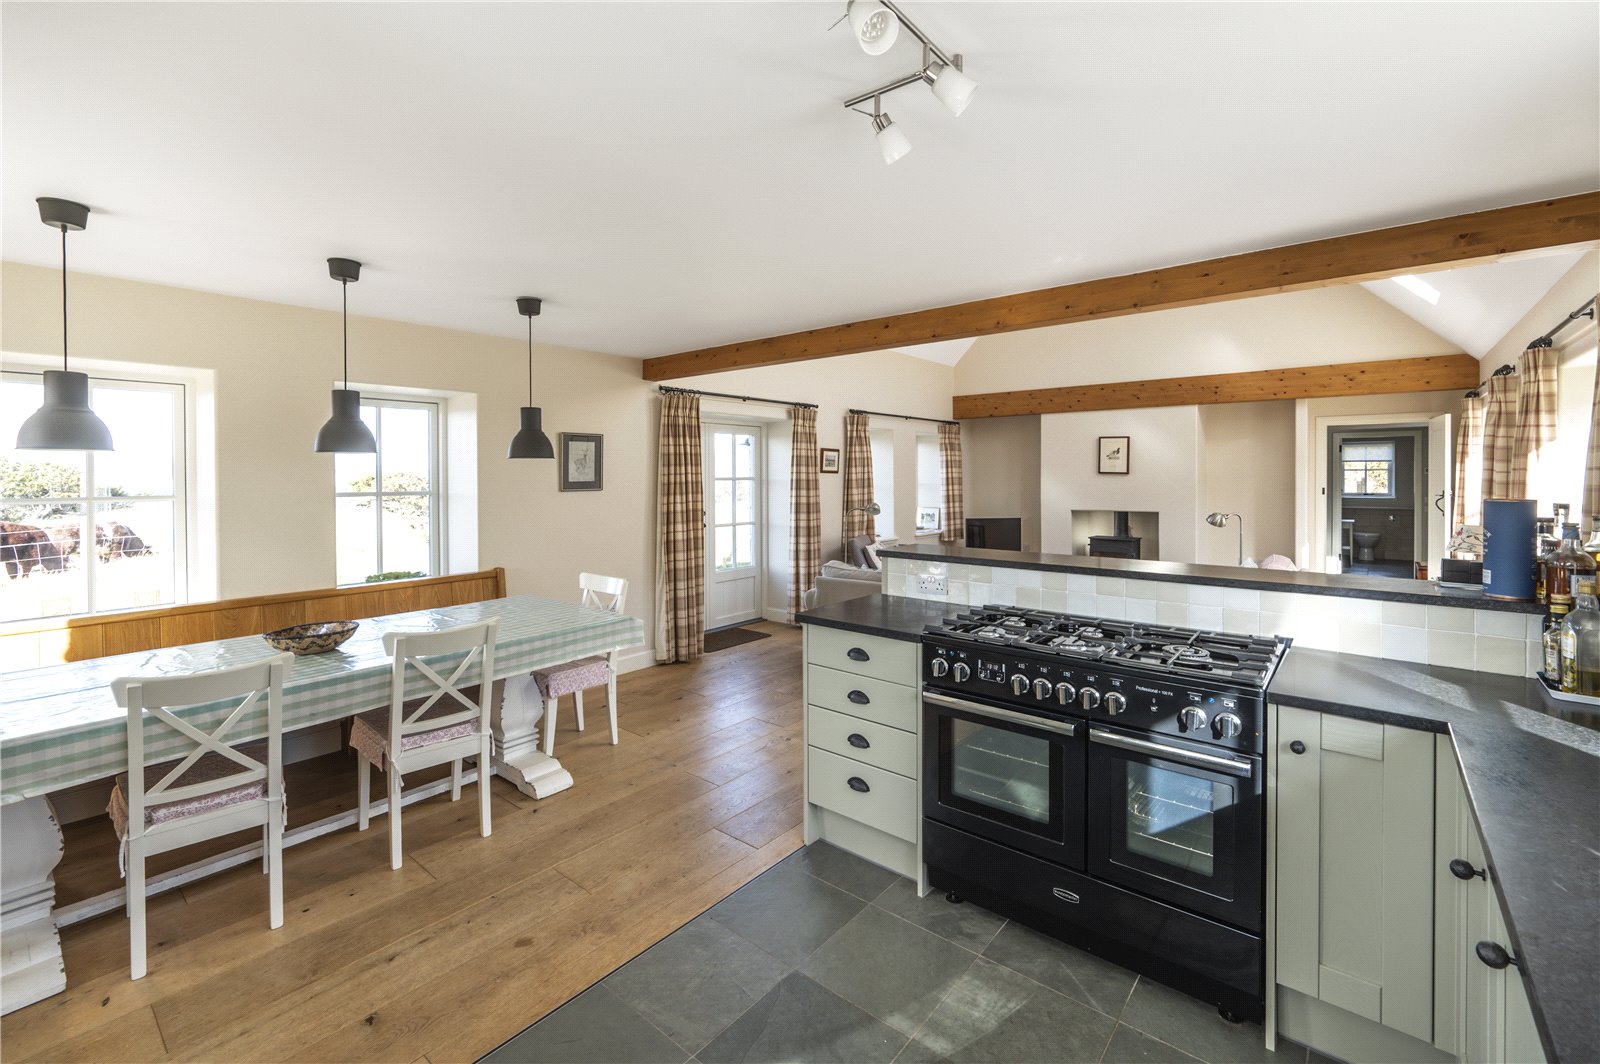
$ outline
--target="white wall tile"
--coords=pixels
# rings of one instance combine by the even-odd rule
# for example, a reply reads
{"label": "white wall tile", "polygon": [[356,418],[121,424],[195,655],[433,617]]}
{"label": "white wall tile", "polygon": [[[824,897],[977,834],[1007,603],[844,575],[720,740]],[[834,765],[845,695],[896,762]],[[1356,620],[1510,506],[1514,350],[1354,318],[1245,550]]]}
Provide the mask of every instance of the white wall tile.
{"label": "white wall tile", "polygon": [[1460,633],[1472,633],[1475,627],[1474,620],[1474,611],[1453,607],[1427,606],[1427,626],[1430,631],[1438,631]]}
{"label": "white wall tile", "polygon": [[969,581],[967,585],[968,589],[968,600],[971,604],[978,605],[993,603],[993,589],[991,583],[979,581]]}
{"label": "white wall tile", "polygon": [[1473,669],[1475,662],[1475,638],[1469,633],[1431,629],[1427,633],[1428,643],[1427,661],[1428,665],[1465,669]]}
{"label": "white wall tile", "polygon": [[1158,601],[1155,589],[1158,585],[1152,581],[1130,580],[1126,582],[1125,597],[1130,600],[1140,600],[1152,602]]}
{"label": "white wall tile", "polygon": [[996,567],[991,581],[996,587],[1017,586],[1022,571],[1014,568]]}
{"label": "white wall tile", "polygon": [[1477,636],[1476,641],[1475,668],[1480,671],[1511,675],[1525,675],[1527,642],[1522,639],[1501,638],[1490,636]]}
{"label": "white wall tile", "polygon": [[1179,603],[1186,604],[1190,603],[1190,585],[1170,582],[1150,582],[1149,597],[1153,598],[1160,602]]}
{"label": "white wall tile", "polygon": [[1230,633],[1255,636],[1261,634],[1260,625],[1260,615],[1259,611],[1247,609],[1235,609],[1224,607],[1222,630]]}
{"label": "white wall tile", "polygon": [[991,604],[995,605],[1012,606],[1016,605],[1017,588],[1013,586],[990,585],[988,603],[977,603],[978,605]]}
{"label": "white wall tile", "polygon": [[1374,624],[1381,624],[1383,602],[1379,600],[1348,598],[1340,596],[1320,596],[1324,601],[1332,604],[1333,611],[1343,620]]}
{"label": "white wall tile", "polygon": [[1188,608],[1188,626],[1204,630],[1216,630],[1221,628],[1223,624],[1223,608],[1219,605],[1195,605],[1191,604]]}
{"label": "white wall tile", "polygon": [[1340,652],[1375,657],[1381,656],[1382,636],[1381,625],[1367,621],[1340,619],[1337,630],[1337,648]]}
{"label": "white wall tile", "polygon": [[1526,638],[1524,615],[1490,610],[1473,610],[1476,634],[1516,640],[1520,641]]}
{"label": "white wall tile", "polygon": [[1261,592],[1255,589],[1233,588],[1224,588],[1222,605],[1227,609],[1243,611],[1259,612],[1261,608]]}
{"label": "white wall tile", "polygon": [[1126,620],[1144,623],[1155,623],[1158,605],[1154,600],[1139,598],[1126,598]]}
{"label": "white wall tile", "polygon": [[1258,615],[1258,628],[1259,634],[1268,637],[1281,636],[1292,638],[1296,635],[1296,627],[1292,619],[1287,614],[1262,610]]}
{"label": "white wall tile", "polygon": [[1532,677],[1544,669],[1544,652],[1542,641],[1526,640],[1525,644],[1526,648],[1526,659],[1524,675]]}
{"label": "white wall tile", "polygon": [[1077,573],[1067,574],[1067,587],[1069,591],[1097,592],[1098,579],[1095,575]]}
{"label": "white wall tile", "polygon": [[989,566],[970,565],[961,567],[966,570],[963,578],[967,580],[969,584],[976,583],[993,583],[995,569]]}
{"label": "white wall tile", "polygon": [[1069,594],[1066,590],[1047,587],[1041,591],[1041,605],[1043,609],[1059,612],[1069,612],[1070,608],[1069,601]]}
{"label": "white wall tile", "polygon": [[1026,608],[1035,609],[1041,607],[1041,590],[1036,586],[1019,585],[1015,590],[1015,605]]}
{"label": "white wall tile", "polygon": [[1397,625],[1410,627],[1423,628],[1427,627],[1427,608],[1421,604],[1392,602],[1381,602],[1381,623],[1385,625]]}
{"label": "white wall tile", "polygon": [[1186,603],[1168,602],[1158,602],[1157,606],[1156,623],[1171,626],[1188,626],[1189,608]]}
{"label": "white wall tile", "polygon": [[1128,581],[1121,578],[1097,576],[1095,589],[1098,593],[1104,595],[1115,595],[1120,596],[1125,595]]}
{"label": "white wall tile", "polygon": [[1524,639],[1541,640],[1546,620],[1542,614],[1529,614],[1524,616]]}
{"label": "white wall tile", "polygon": [[1122,620],[1126,619],[1128,600],[1121,596],[1103,595],[1098,597],[1098,606],[1096,615],[1107,619]]}
{"label": "white wall tile", "polygon": [[906,595],[907,576],[903,573],[886,570],[884,580],[886,593],[891,595],[902,596]]}
{"label": "white wall tile", "polygon": [[1017,576],[1017,583],[1019,587],[1028,587],[1037,590],[1042,588],[1044,572],[1038,570],[1019,570]]}
{"label": "white wall tile", "polygon": [[1193,606],[1224,606],[1224,589],[1218,586],[1204,585],[1181,585],[1187,587],[1189,604]]}
{"label": "white wall tile", "polygon": [[1387,659],[1421,663],[1428,662],[1428,634],[1425,628],[1385,624],[1381,626],[1381,656]]}
{"label": "white wall tile", "polygon": [[1294,638],[1297,645],[1305,648],[1335,651],[1339,650],[1339,632],[1336,625],[1307,625],[1297,632]]}
{"label": "white wall tile", "polygon": [[1071,587],[1070,581],[1071,574],[1056,572],[1046,572],[1041,575],[1043,580],[1042,587],[1047,590],[1068,591]]}
{"label": "white wall tile", "polygon": [[1260,609],[1264,612],[1289,613],[1300,600],[1309,596],[1280,592],[1260,591]]}
{"label": "white wall tile", "polygon": [[947,580],[947,593],[945,597],[946,602],[963,605],[968,604],[968,586],[964,581],[954,580]]}

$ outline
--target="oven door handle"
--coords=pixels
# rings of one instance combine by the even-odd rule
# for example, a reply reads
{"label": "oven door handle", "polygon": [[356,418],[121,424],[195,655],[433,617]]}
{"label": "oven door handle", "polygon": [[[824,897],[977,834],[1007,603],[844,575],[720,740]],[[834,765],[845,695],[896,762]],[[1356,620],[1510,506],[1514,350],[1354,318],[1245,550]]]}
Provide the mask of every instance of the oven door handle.
{"label": "oven door handle", "polygon": [[1090,727],[1090,743],[1107,745],[1201,768],[1213,770],[1248,779],[1253,775],[1254,765],[1249,760],[1179,749],[1155,742],[1131,737],[1097,728]]}
{"label": "oven door handle", "polygon": [[954,698],[940,694],[924,691],[923,700],[945,708],[961,710],[975,715],[1074,737],[1077,731],[1077,723],[1035,716]]}

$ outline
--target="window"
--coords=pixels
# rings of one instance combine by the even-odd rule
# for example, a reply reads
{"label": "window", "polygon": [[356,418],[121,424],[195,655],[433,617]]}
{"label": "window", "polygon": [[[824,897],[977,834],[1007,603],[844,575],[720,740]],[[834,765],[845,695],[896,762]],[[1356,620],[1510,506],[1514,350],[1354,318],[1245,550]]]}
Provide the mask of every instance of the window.
{"label": "window", "polygon": [[1348,441],[1340,445],[1344,496],[1394,498],[1393,476],[1395,461],[1395,442],[1391,440],[1375,441]]}
{"label": "window", "polygon": [[360,415],[379,443],[377,454],[335,454],[336,514],[336,580],[340,586],[385,580],[437,575],[441,572],[443,511],[440,403],[432,401],[363,396]]}
{"label": "window", "polygon": [[872,429],[870,433],[870,448],[875,501],[881,507],[881,513],[875,518],[874,525],[879,538],[894,538],[896,527],[894,506],[895,490],[895,435],[893,429]]}
{"label": "window", "polygon": [[759,483],[757,469],[758,436],[756,429],[740,431],[711,431],[707,437],[710,443],[710,472],[713,494],[713,562],[716,572],[727,572],[754,567],[757,563],[759,517],[757,510]]}
{"label": "window", "polygon": [[[6,571],[0,594],[0,621],[159,607],[186,601],[188,569],[187,488],[184,385],[90,377],[90,404],[111,431],[116,450],[106,452],[7,450],[0,452],[0,556]],[[22,422],[43,404],[42,376],[33,372],[9,372],[0,377],[0,447],[13,443]]]}
{"label": "window", "polygon": [[916,443],[917,469],[917,516],[914,529],[918,535],[930,535],[943,529],[943,486],[942,465],[938,437],[934,435],[918,435]]}

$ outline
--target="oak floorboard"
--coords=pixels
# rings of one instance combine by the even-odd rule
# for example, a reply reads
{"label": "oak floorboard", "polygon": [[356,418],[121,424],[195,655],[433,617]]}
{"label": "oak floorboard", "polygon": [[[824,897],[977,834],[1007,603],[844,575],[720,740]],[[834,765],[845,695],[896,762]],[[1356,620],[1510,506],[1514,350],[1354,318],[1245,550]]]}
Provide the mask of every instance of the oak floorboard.
{"label": "oak floorboard", "polygon": [[[8,1060],[379,1060],[444,1062],[477,1058],[725,897],[801,845],[800,632],[792,627],[764,623],[772,638],[706,656],[694,663],[641,670],[619,678],[620,745],[610,745],[602,698],[592,700],[586,732],[577,733],[569,700],[561,709],[555,752],[577,781],[570,791],[536,802],[499,779],[492,781],[494,829],[489,839],[478,836],[476,796],[469,785],[458,804],[442,796],[405,808],[405,867],[388,869],[386,822],[377,816],[368,832],[340,831],[293,848],[286,855],[286,921],[276,932],[265,925],[265,879],[256,865],[240,867],[150,900],[150,975],[136,982],[127,978],[127,924],[119,911],[67,929],[62,934],[69,990],[7,1016],[0,1025],[0,1058]],[[354,762],[342,752],[291,767],[290,821],[303,822],[349,807],[354,799]],[[104,819],[69,826],[61,878],[77,898],[117,886],[116,843]]]}

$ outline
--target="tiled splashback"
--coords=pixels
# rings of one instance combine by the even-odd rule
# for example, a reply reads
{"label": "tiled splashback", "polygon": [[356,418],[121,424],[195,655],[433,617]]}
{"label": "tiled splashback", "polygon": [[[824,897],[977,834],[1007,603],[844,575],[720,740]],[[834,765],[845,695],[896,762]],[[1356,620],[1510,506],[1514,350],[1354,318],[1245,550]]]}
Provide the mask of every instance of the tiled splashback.
{"label": "tiled splashback", "polygon": [[[1533,675],[1542,665],[1541,619],[1538,615],[1392,602],[1307,593],[1282,592],[886,557],[884,590],[887,594],[970,605],[999,604],[1254,635],[1286,636],[1309,648],[1511,675]],[[923,591],[919,577],[944,578],[945,593]]]}

